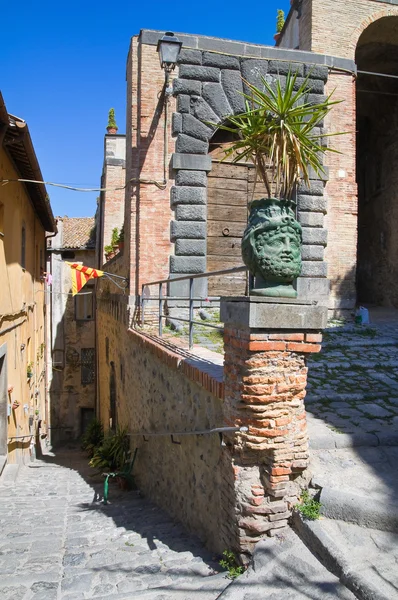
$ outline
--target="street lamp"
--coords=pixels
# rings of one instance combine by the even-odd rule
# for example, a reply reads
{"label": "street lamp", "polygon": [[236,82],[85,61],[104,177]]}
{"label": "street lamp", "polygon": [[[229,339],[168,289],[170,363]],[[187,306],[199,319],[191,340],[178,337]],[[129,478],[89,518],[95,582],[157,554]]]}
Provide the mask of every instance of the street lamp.
{"label": "street lamp", "polygon": [[158,40],[157,47],[157,52],[159,53],[159,57],[161,68],[164,69],[166,74],[171,72],[175,68],[178,58],[182,44],[182,42],[175,36],[173,32],[166,32],[164,36]]}

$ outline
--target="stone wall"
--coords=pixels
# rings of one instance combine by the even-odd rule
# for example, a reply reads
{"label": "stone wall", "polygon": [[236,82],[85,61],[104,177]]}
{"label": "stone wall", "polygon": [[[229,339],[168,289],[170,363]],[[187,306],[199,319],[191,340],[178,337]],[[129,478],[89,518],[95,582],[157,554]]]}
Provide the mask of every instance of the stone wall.
{"label": "stone wall", "polygon": [[[195,363],[190,363],[179,354],[133,330],[128,331],[125,320],[127,306],[119,295],[104,296],[98,303],[98,327],[101,332],[98,345],[100,398],[99,413],[105,427],[109,427],[109,388],[112,369],[117,375],[117,423],[128,428],[130,432],[167,432],[205,430],[222,425],[222,384],[199,369]],[[146,442],[142,434],[131,438],[131,449],[139,447],[134,469],[134,475],[140,490],[196,534],[211,548],[220,553],[231,545],[230,541],[233,536],[228,526],[233,500],[227,498],[229,491],[233,495],[234,474],[227,450],[221,446],[218,434],[211,435],[175,436],[146,437]]]}
{"label": "stone wall", "polygon": [[[144,30],[133,40],[128,65],[128,86],[132,101],[132,114],[128,113],[128,132],[127,159],[128,179],[134,179],[127,197],[126,214],[130,214],[131,292],[140,294],[141,283],[162,278],[206,271],[207,174],[211,169],[211,158],[207,151],[216,126],[209,126],[208,122],[217,123],[244,109],[242,95],[242,77],[253,83],[261,84],[261,74],[270,81],[283,80],[288,70],[297,70],[299,74],[298,84],[310,73],[310,101],[322,101],[336,73],[343,72],[350,85],[355,67],[352,61],[332,56],[181,34],[183,45],[173,83],[174,97],[168,100],[169,113],[173,112],[168,137],[168,182],[163,191],[152,184],[161,179],[164,144],[161,135],[164,107],[159,94],[163,85],[163,73],[159,67],[156,46],[162,32]],[[332,283],[346,278],[345,262],[355,263],[356,230],[347,227],[349,257],[341,242],[336,252],[325,251],[328,241],[327,222],[324,217],[328,211],[328,198],[337,214],[331,214],[330,223],[338,223],[347,210],[341,209],[339,185],[325,189],[328,169],[322,181],[314,176],[309,187],[301,185],[298,195],[298,216],[304,229],[303,272],[297,283],[299,296],[315,298],[327,304],[329,291],[326,256],[330,264]],[[341,288],[344,299],[343,305],[352,308],[355,300],[350,286]],[[186,292],[183,284],[170,284],[170,294],[182,295]],[[352,116],[352,102],[344,103],[344,114]],[[349,187],[348,204],[355,195],[355,185]],[[332,230],[333,240],[339,240],[340,231]],[[204,283],[196,292],[206,294]],[[345,82],[341,89],[342,94],[347,92]],[[333,158],[329,164],[335,169]],[[332,301],[331,308],[335,308],[336,302]]]}
{"label": "stone wall", "polygon": [[[51,440],[55,445],[66,441],[79,438],[82,432],[83,420],[83,409],[88,410],[87,420],[94,415],[96,391],[95,373],[96,369],[95,350],[95,303],[93,299],[93,309],[92,318],[88,320],[76,319],[75,298],[71,296],[71,270],[62,259],[61,252],[56,249],[57,238],[55,238],[51,255],[51,270],[53,277],[52,292],[49,310],[49,337],[51,341],[51,348],[52,368],[49,374],[48,380],[51,409]],[[92,350],[94,361],[94,380],[89,383],[82,383],[82,350]],[[82,263],[86,266],[95,267],[95,250],[74,250],[74,261]],[[83,288],[82,293],[91,292],[95,296],[95,287],[89,284]],[[59,219],[58,224],[59,228],[58,239],[62,232],[62,223]]]}

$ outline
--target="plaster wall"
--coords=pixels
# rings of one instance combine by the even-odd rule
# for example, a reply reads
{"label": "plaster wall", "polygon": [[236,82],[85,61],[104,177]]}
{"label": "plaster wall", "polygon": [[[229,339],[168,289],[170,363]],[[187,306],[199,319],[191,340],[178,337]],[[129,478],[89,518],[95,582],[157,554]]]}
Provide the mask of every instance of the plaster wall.
{"label": "plaster wall", "polygon": [[[3,187],[0,199],[3,213],[3,229],[0,235],[0,280],[2,287],[0,298],[0,346],[6,345],[7,363],[7,389],[12,389],[7,395],[7,434],[9,439],[13,436],[27,436],[26,438],[15,440],[8,444],[8,462],[22,462],[29,459],[30,433],[36,438],[38,422],[42,420],[43,428],[48,419],[45,403],[44,324],[44,284],[41,277],[45,259],[45,233],[42,225],[35,212],[23,185],[16,182],[12,182]],[[4,150],[0,148],[0,177],[7,179],[15,179],[19,176]],[[26,260],[24,269],[21,264],[22,225],[26,230],[25,254]],[[33,378],[28,379],[27,373],[27,363],[32,363]],[[17,408],[11,409],[15,401],[19,404]]]}
{"label": "plaster wall", "polygon": [[[96,383],[82,384],[81,365],[82,348],[95,348],[95,320],[76,320],[75,309],[75,300],[71,295],[71,277],[70,268],[62,261],[61,253],[54,250],[52,254],[52,269],[53,281],[51,301],[52,363],[52,369],[49,382],[51,405],[52,443],[55,444],[72,439],[76,439],[81,435],[82,419],[82,409],[95,409]],[[87,266],[95,267],[95,250],[76,250],[73,261],[80,262]],[[95,299],[95,287],[84,286],[82,293],[92,292]],[[59,220],[61,227],[62,236],[62,224]],[[93,315],[95,315],[95,303]],[[57,243],[55,239],[53,246]]]}
{"label": "plaster wall", "polygon": [[105,256],[104,247],[111,244],[112,231],[115,227],[120,231],[124,222],[124,214],[126,171],[125,165],[126,153],[126,136],[118,134],[109,134],[105,135],[104,146],[104,160],[103,171],[101,181],[101,187],[106,189],[107,191],[101,193],[100,199],[101,207],[100,211],[101,217],[100,223],[99,258],[99,267],[105,262]]}

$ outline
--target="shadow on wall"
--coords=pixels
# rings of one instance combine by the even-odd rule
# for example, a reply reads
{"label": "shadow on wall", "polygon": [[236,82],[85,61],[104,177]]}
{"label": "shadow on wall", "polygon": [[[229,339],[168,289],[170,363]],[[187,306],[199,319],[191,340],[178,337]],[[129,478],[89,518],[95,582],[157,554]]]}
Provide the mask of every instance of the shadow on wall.
{"label": "shadow on wall", "polygon": [[333,308],[332,311],[332,316],[336,318],[343,318],[350,319],[354,317],[356,302],[356,266],[354,266],[343,276],[339,276],[335,279],[330,281],[330,296]]}

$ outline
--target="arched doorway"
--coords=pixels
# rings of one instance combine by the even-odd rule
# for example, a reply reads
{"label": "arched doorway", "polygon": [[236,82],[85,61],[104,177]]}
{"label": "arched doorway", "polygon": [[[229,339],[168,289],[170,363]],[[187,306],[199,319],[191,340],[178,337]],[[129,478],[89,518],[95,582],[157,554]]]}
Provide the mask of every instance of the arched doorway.
{"label": "arched doorway", "polygon": [[[357,172],[358,194],[358,247],[357,270],[357,297],[359,303],[366,304],[398,307],[398,44],[398,17],[385,17],[374,22],[364,31],[359,39],[356,52],[356,62],[358,70],[357,91]],[[381,75],[395,75],[396,79]]]}

